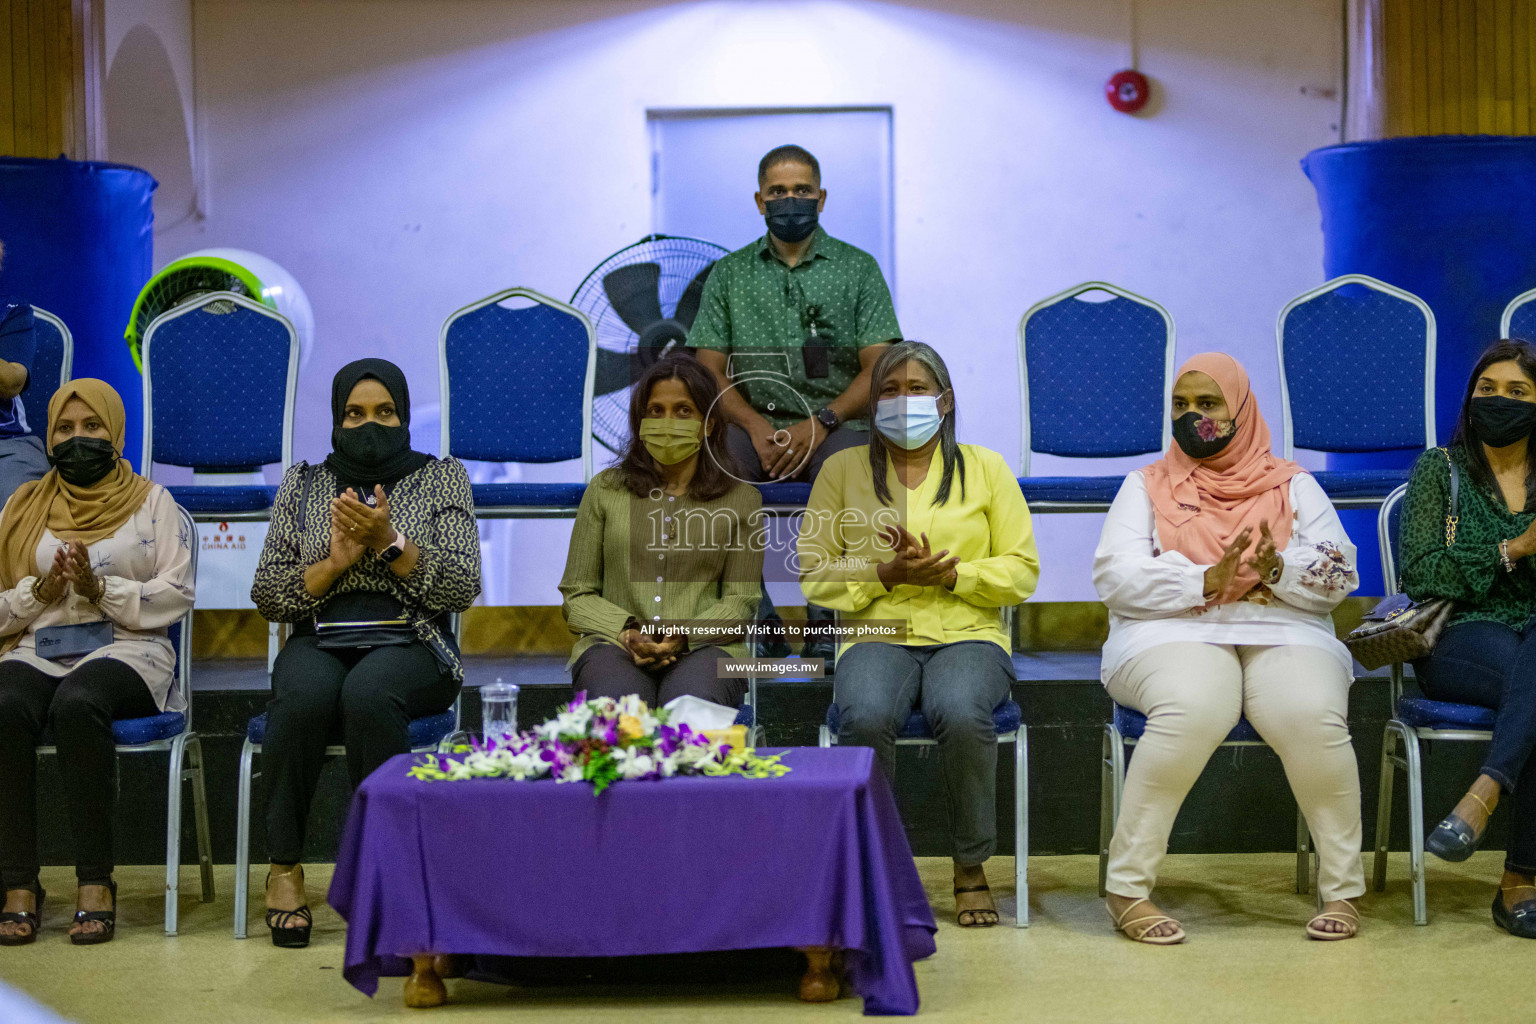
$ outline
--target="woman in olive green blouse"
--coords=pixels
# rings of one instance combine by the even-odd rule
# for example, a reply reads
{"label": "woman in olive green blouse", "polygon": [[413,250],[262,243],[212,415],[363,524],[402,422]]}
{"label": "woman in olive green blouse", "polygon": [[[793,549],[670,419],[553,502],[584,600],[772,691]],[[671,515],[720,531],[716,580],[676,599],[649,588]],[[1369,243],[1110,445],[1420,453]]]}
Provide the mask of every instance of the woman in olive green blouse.
{"label": "woman in olive green blouse", "polygon": [[[1465,861],[1481,842],[1502,794],[1511,798],[1510,834],[1503,878],[1492,904],[1493,921],[1515,936],[1536,938],[1536,717],[1536,576],[1531,556],[1536,553],[1536,445],[1536,348],[1524,342],[1499,341],[1482,355],[1473,371],[1451,445],[1425,452],[1414,469],[1405,498],[1400,541],[1403,589],[1413,600],[1452,599],[1453,612],[1430,657],[1415,663],[1415,675],[1428,698],[1495,708],[1494,736],[1477,779],[1451,812],[1426,839],[1425,847],[1447,861]],[[1452,466],[1458,481],[1455,509],[1450,508]],[[1453,535],[1447,524],[1448,511],[1457,515]]]}
{"label": "woman in olive green blouse", "polygon": [[729,706],[741,703],[746,681],[716,678],[718,658],[746,656],[744,635],[760,596],[763,557],[761,499],[757,489],[737,479],[725,445],[726,421],[710,414],[719,396],[714,377],[690,356],[666,357],[652,366],[633,387],[630,410],[631,441],[619,464],[598,474],[585,492],[573,530],[566,569],[560,585],[565,622],[578,637],[570,662],[575,689],[592,697],[638,694],[654,708],[686,694]]}

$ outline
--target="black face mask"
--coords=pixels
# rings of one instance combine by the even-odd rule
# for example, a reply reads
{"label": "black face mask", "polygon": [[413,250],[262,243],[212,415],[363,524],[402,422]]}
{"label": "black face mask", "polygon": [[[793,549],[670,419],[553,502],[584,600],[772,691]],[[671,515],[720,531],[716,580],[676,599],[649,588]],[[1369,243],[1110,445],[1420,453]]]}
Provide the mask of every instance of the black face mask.
{"label": "black face mask", "polygon": [[1482,442],[1494,448],[1504,448],[1530,436],[1536,427],[1536,404],[1499,396],[1474,397],[1470,406],[1469,416],[1472,429]]}
{"label": "black face mask", "polygon": [[[1236,432],[1235,427],[1225,436],[1215,436],[1216,421],[1202,416],[1199,412],[1190,411],[1174,419],[1172,425],[1172,434],[1179,447],[1192,459],[1207,459],[1219,453],[1230,444]],[[1204,431],[1208,436],[1203,436],[1199,428],[1203,421],[1212,425]]]}
{"label": "black face mask", "polygon": [[77,487],[88,487],[98,482],[114,469],[121,457],[109,441],[101,438],[76,436],[57,444],[48,455],[48,460],[65,482]]}
{"label": "black face mask", "polygon": [[769,230],[773,236],[786,243],[798,243],[811,235],[817,227],[819,198],[785,197],[766,201],[767,214],[765,219]]}
{"label": "black face mask", "polygon": [[405,426],[387,426],[374,422],[368,422],[356,427],[338,427],[333,430],[332,444],[336,452],[359,467],[376,467],[409,448],[410,444],[409,428]]}

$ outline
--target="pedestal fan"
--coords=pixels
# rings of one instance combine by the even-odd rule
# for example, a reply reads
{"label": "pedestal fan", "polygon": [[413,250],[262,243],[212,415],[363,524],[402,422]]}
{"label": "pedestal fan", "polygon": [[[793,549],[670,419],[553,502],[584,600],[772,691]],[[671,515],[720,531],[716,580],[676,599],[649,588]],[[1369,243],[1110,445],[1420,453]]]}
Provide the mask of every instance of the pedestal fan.
{"label": "pedestal fan", "polygon": [[718,245],[698,239],[653,234],[605,259],[582,281],[570,303],[588,315],[595,327],[598,347],[592,423],[594,439],[613,452],[621,452],[629,439],[628,409],[630,387],[642,372],[664,355],[686,346],[687,336],[697,314],[705,282],[715,262],[729,251]]}

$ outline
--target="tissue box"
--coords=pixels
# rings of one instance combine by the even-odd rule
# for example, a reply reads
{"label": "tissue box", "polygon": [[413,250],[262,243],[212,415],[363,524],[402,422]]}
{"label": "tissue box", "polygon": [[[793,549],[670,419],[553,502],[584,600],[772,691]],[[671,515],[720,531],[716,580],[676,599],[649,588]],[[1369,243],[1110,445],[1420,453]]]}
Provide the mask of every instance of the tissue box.
{"label": "tissue box", "polygon": [[715,744],[728,744],[733,752],[749,748],[746,725],[733,725],[726,728],[703,731],[703,735]]}

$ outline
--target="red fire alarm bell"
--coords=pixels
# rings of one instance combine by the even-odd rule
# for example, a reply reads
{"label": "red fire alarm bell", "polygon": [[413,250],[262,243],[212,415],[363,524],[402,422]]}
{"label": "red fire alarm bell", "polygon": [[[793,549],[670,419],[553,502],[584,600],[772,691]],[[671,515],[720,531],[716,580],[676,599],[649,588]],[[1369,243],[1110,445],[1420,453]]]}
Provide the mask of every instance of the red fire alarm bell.
{"label": "red fire alarm bell", "polygon": [[1145,107],[1150,97],[1150,83],[1144,75],[1137,71],[1128,69],[1117,72],[1108,79],[1105,85],[1106,98],[1113,108],[1123,113],[1136,113]]}

